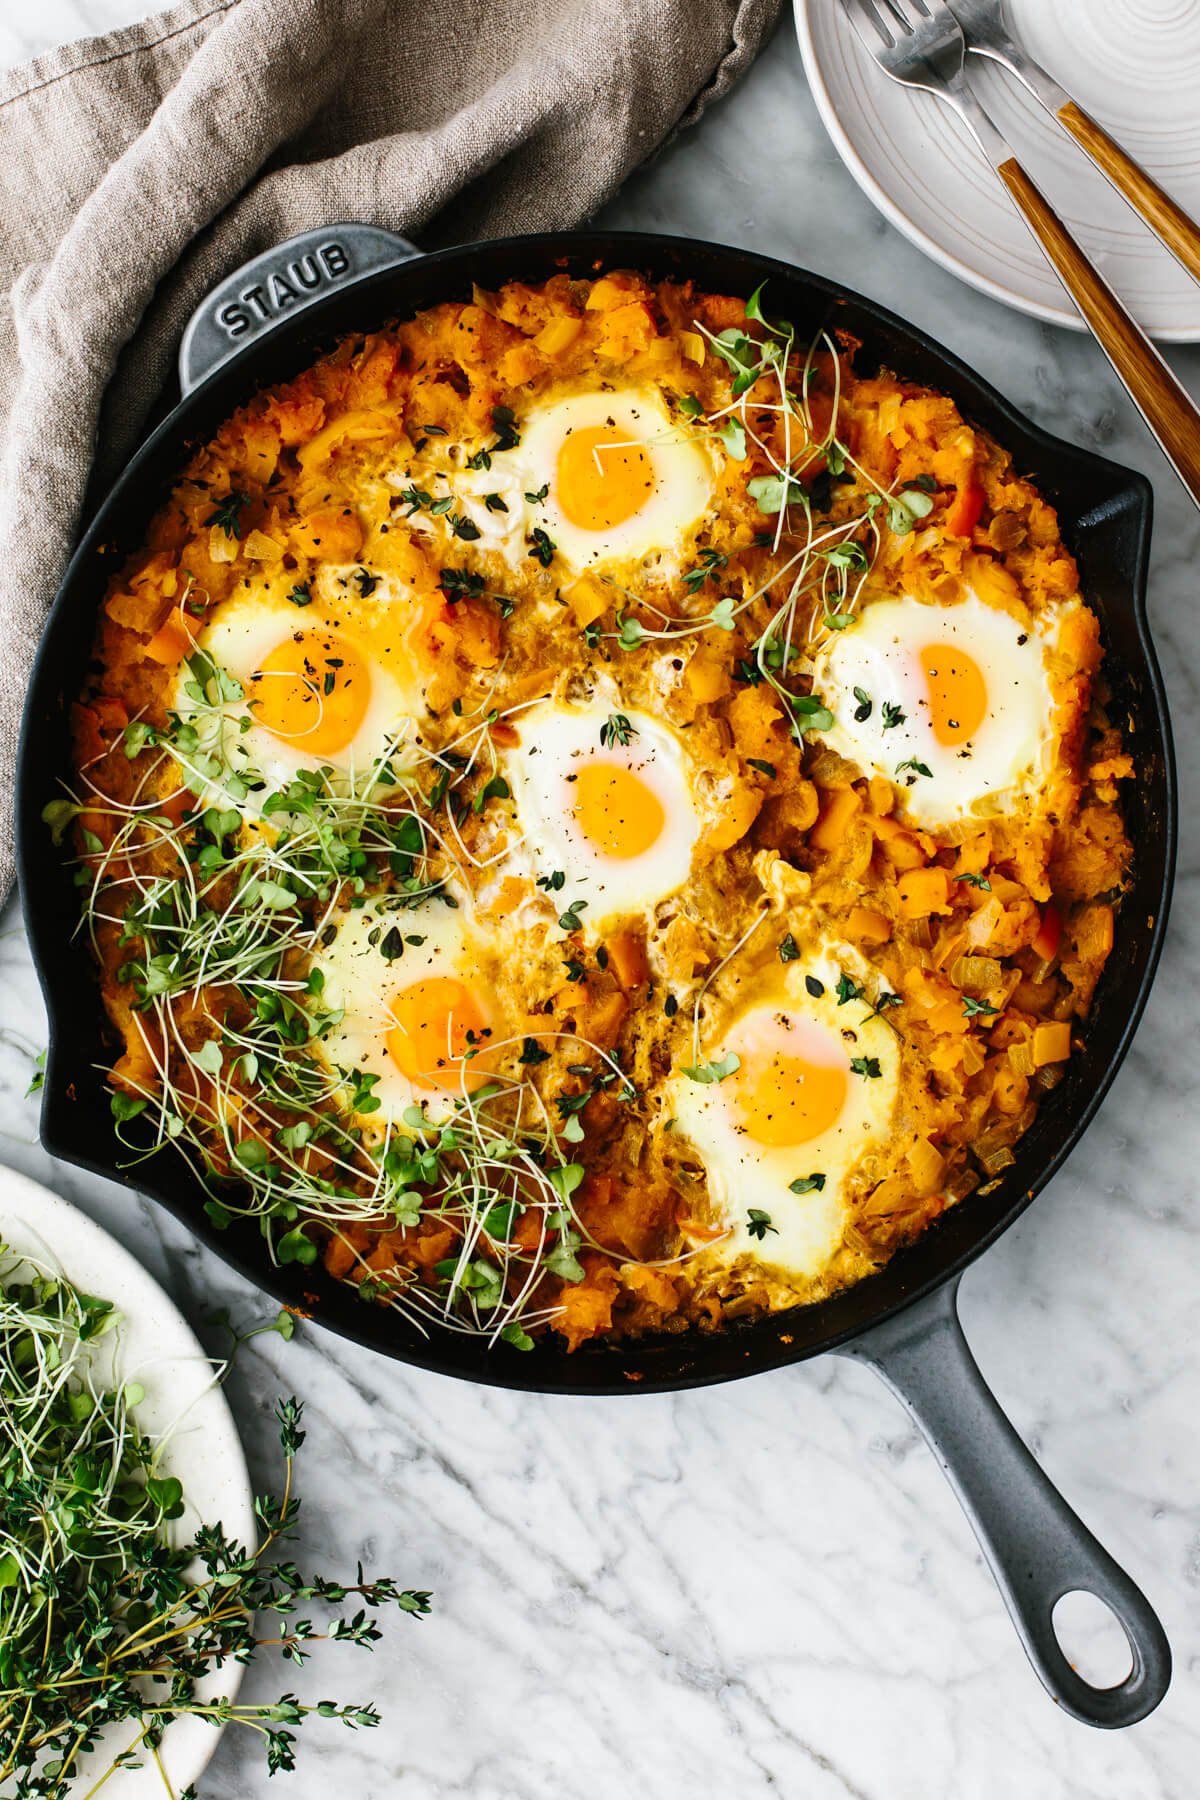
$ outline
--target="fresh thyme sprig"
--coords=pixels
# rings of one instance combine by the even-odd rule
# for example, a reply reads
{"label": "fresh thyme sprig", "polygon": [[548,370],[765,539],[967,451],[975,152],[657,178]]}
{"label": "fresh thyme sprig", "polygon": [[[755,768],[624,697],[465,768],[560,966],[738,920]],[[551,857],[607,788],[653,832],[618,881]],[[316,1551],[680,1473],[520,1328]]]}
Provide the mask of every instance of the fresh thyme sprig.
{"label": "fresh thyme sprig", "polygon": [[[305,1576],[278,1552],[294,1532],[301,1504],[293,1492],[293,1460],[304,1438],[298,1401],[280,1401],[275,1409],[287,1469],[281,1498],[261,1495],[254,1504],[262,1535],[255,1546],[240,1546],[217,1524],[203,1524],[182,1543],[169,1525],[186,1511],[182,1485],[161,1468],[159,1451],[136,1425],[142,1390],[95,1357],[96,1342],[117,1322],[111,1303],[80,1291],[48,1268],[0,1250],[0,1783],[24,1800],[65,1800],[86,1752],[112,1748],[116,1767],[154,1759],[168,1795],[174,1792],[157,1751],[165,1728],[185,1715],[245,1726],[261,1734],[270,1773],[294,1767],[295,1729],[314,1716],[366,1728],[380,1722],[374,1705],[326,1701],[307,1706],[287,1692],[274,1702],[239,1703],[207,1693],[206,1679],[228,1662],[250,1662],[267,1646],[299,1665],[320,1638],[370,1647],[382,1635],[372,1613],[388,1605],[418,1617],[430,1610],[428,1593],[401,1589],[389,1578]],[[340,1609],[321,1631],[312,1617],[295,1615],[313,1604]],[[258,1636],[255,1621],[264,1613],[280,1620],[277,1636]]]}

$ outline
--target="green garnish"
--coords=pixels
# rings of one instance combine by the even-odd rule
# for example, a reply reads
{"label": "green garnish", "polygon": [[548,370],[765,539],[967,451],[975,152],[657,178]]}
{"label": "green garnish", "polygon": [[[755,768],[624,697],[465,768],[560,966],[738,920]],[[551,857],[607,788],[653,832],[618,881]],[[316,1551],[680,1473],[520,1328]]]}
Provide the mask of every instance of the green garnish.
{"label": "green garnish", "polygon": [[543,528],[534,528],[527,540],[530,555],[544,568],[549,568],[554,558],[556,548]]}
{"label": "green garnish", "polygon": [[695,593],[706,581],[716,580],[720,572],[728,563],[728,556],[719,552],[710,546],[700,552],[697,564],[683,573],[682,579],[689,592]]}
{"label": "green garnish", "polygon": [[496,774],[489,778],[479,790],[473,803],[473,809],[476,814],[481,814],[488,802],[494,798],[509,799],[511,792],[508,782],[503,776]]}
{"label": "green garnish", "polygon": [[798,1196],[810,1192],[823,1190],[826,1184],[826,1177],[824,1173],[813,1173],[806,1177],[798,1178],[789,1183],[789,1191]]}
{"label": "green garnish", "polygon": [[864,1056],[851,1059],[851,1068],[854,1073],[869,1079],[876,1079],[881,1078],[882,1074],[881,1062],[878,1058]]}
{"label": "green garnish", "polygon": [[607,718],[601,728],[600,739],[602,747],[611,747],[615,745],[627,746],[637,734],[637,729],[631,722],[627,716],[621,713],[614,713]]}
{"label": "green garnish", "polygon": [[777,1234],[777,1228],[772,1225],[770,1214],[759,1208],[749,1208],[747,1214],[747,1234],[762,1242],[768,1232]]}
{"label": "green garnish", "polygon": [[969,1019],[981,1016],[993,1016],[999,1013],[1000,1009],[993,1005],[978,1000],[970,996],[963,995],[963,1016]]}
{"label": "green garnish", "polygon": [[[417,1618],[429,1611],[429,1594],[400,1588],[388,1577],[350,1581],[303,1575],[279,1551],[294,1534],[301,1504],[293,1493],[293,1461],[304,1439],[301,1405],[294,1399],[277,1403],[276,1414],[286,1464],[283,1496],[256,1498],[261,1541],[244,1547],[208,1523],[182,1536],[167,1529],[185,1513],[184,1489],[168,1471],[169,1444],[159,1449],[138,1426],[141,1382],[112,1382],[94,1346],[118,1321],[110,1303],[79,1290],[47,1268],[7,1255],[0,1264],[0,1714],[0,1783],[16,1782],[15,1792],[60,1800],[76,1789],[80,1757],[108,1727],[119,1737],[112,1764],[158,1761],[161,1731],[182,1716],[246,1725],[261,1735],[269,1774],[294,1767],[296,1729],[312,1717],[339,1720],[351,1728],[377,1726],[380,1715],[371,1703],[302,1702],[287,1692],[275,1701],[205,1699],[203,1679],[231,1658],[249,1664],[270,1644],[297,1665],[320,1639],[370,1646],[383,1635],[368,1611],[390,1605]],[[352,1606],[319,1630],[308,1613],[312,1604],[340,1607]],[[254,1621],[264,1614],[272,1621],[259,1637]]]}
{"label": "green garnish", "polygon": [[706,1085],[719,1083],[740,1069],[740,1059],[736,1053],[730,1052],[724,1058],[701,1065],[683,1067],[682,1073],[695,1082]]}
{"label": "green garnish", "polygon": [[239,539],[241,535],[240,513],[251,504],[251,496],[232,489],[229,494],[219,503],[205,521],[206,525],[219,527],[228,538]]}
{"label": "green garnish", "polygon": [[485,593],[486,585],[484,576],[467,571],[450,568],[441,568],[439,576],[441,589],[447,600],[453,603],[467,597],[480,597]]}

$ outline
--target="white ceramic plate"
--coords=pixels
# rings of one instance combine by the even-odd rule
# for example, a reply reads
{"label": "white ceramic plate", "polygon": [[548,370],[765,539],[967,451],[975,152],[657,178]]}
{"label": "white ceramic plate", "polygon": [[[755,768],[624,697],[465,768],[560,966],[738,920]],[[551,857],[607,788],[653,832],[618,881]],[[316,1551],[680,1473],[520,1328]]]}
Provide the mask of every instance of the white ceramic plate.
{"label": "white ceramic plate", "polygon": [[[836,147],[860,186],[893,224],[929,255],[980,290],[1039,318],[1083,330],[1082,322],[996,177],[949,106],[931,95],[903,88],[885,77],[869,58],[837,0],[796,0],[797,29],[811,91]],[[1200,0],[1006,0],[1006,16],[1014,36],[1193,216],[1200,217]],[[1191,280],[1062,130],[1012,76],[983,58],[969,58],[971,82],[1027,168],[1142,325],[1160,341],[1200,341],[1200,285]]]}
{"label": "white ceramic plate", "polygon": [[[146,1397],[136,1410],[139,1423],[152,1437],[171,1431],[170,1448],[162,1467],[182,1483],[189,1507],[172,1528],[184,1542],[200,1523],[222,1523],[230,1537],[251,1542],[255,1531],[251,1488],[243,1451],[225,1397],[212,1383],[212,1369],[193,1332],[169,1298],[134,1258],[91,1220],[51,1192],[11,1170],[0,1167],[0,1238],[9,1248],[57,1266],[77,1287],[113,1302],[122,1316],[119,1328],[100,1341],[106,1352],[111,1345],[125,1378],[140,1381]],[[197,1779],[214,1751],[220,1733],[202,1720],[183,1718],[167,1728],[159,1751],[176,1793]],[[149,1757],[140,1770],[119,1770],[103,1785],[104,1800],[161,1800],[165,1792],[160,1774]],[[83,1763],[76,1790],[84,1795],[134,1735],[131,1726],[113,1727]],[[243,1670],[230,1662],[204,1691],[211,1696],[236,1694]]]}

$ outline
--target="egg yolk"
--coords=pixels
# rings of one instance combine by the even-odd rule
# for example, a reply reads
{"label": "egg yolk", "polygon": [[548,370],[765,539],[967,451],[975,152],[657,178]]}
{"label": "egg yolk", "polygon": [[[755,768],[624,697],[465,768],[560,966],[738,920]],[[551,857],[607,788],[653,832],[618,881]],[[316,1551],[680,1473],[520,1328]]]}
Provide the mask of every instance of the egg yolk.
{"label": "egg yolk", "polygon": [[933,735],[943,746],[953,746],[970,739],[983,723],[988,707],[987,686],[978,664],[962,649],[946,645],[926,645],[919,652],[928,691]]}
{"label": "egg yolk", "polygon": [[578,429],[564,439],[557,458],[556,497],[563,514],[575,526],[583,530],[602,531],[619,525],[641,510],[656,486],[652,464],[641,447],[629,443],[619,429],[609,424]]}
{"label": "egg yolk", "polygon": [[455,977],[427,977],[403,989],[390,1001],[394,1024],[385,1037],[388,1053],[399,1069],[415,1087],[449,1090],[464,1086],[471,1091],[487,1079],[485,1044],[490,1031],[477,999],[468,987]]}
{"label": "egg yolk", "polygon": [[317,756],[341,752],[351,743],[362,723],[370,698],[371,679],[368,663],[353,645],[331,633],[299,631],[275,647],[260,665],[248,688],[247,702],[258,722],[275,736]]}
{"label": "egg yolk", "polygon": [[841,1063],[821,1061],[817,1055],[779,1051],[765,1059],[744,1059],[734,1079],[734,1097],[742,1128],[756,1142],[769,1148],[804,1144],[835,1126],[847,1096],[847,1073]]}
{"label": "egg yolk", "polygon": [[666,815],[657,794],[634,772],[618,764],[596,760],[583,765],[573,782],[573,814],[584,836],[605,856],[623,860],[640,856],[652,847],[663,830]]}

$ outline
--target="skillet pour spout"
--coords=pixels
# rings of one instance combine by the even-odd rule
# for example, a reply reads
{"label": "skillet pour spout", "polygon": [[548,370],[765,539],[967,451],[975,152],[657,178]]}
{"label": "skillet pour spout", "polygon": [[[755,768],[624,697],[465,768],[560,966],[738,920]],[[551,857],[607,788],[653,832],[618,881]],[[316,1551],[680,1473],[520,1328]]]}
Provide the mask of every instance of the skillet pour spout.
{"label": "skillet pour spout", "polygon": [[[711,1333],[692,1332],[566,1351],[545,1340],[524,1356],[448,1330],[425,1337],[393,1313],[368,1306],[318,1267],[276,1266],[252,1221],[218,1230],[204,1209],[206,1191],[185,1164],[162,1157],[138,1166],[135,1180],[252,1282],[335,1331],[395,1359],[487,1385],[579,1396],[682,1390],[774,1369],[832,1349],[870,1364],[910,1408],[968,1513],[1031,1661],[1056,1702],[1080,1721],[1107,1728],[1132,1724],[1156,1707],[1170,1683],[1170,1649],[1150,1605],[1051,1486],[992,1398],[959,1330],[954,1298],[960,1274],[1022,1213],[1061,1165],[1095,1113],[1133,1038],[1160,954],[1174,865],[1177,806],[1170,727],[1144,603],[1152,499],[1145,479],[1036,428],[949,351],[872,302],[780,261],[714,244],[638,233],[545,234],[421,254],[406,241],[372,227],[342,223],[298,237],[231,273],[193,318],[180,347],[181,398],[133,458],[94,518],[71,563],[45,630],[26,705],[18,777],[18,862],[26,919],[51,1022],[41,1134],[51,1154],[133,1186],[118,1158],[103,1075],[106,1025],[90,956],[78,933],[78,893],[40,818],[68,770],[67,708],[85,676],[94,618],[111,571],[137,546],[190,446],[206,440],[257,388],[294,376],[341,336],[506,282],[621,268],[743,296],[767,281],[773,309],[809,333],[841,330],[859,342],[861,361],[949,394],[966,416],[1002,442],[1055,508],[1104,638],[1113,714],[1123,720],[1139,771],[1127,797],[1127,830],[1138,850],[1081,1052],[1043,1103],[1000,1181],[958,1203],[882,1270],[828,1300]],[[1097,1690],[1072,1670],[1056,1640],[1051,1614],[1060,1596],[1080,1588],[1097,1595],[1117,1616],[1131,1644],[1132,1670],[1119,1686]]]}

